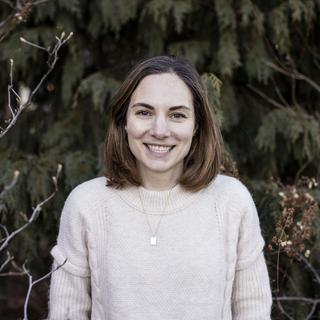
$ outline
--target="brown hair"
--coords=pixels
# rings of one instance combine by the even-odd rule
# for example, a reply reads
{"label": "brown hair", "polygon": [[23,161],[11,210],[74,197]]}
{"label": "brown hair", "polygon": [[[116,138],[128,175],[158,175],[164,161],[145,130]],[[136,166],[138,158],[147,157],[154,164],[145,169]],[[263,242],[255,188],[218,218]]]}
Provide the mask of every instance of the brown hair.
{"label": "brown hair", "polygon": [[173,73],[179,77],[188,87],[192,94],[195,113],[195,121],[196,133],[193,138],[188,155],[184,158],[183,172],[178,182],[186,190],[195,192],[207,186],[214,178],[218,174],[221,162],[223,144],[221,134],[212,109],[209,103],[207,93],[198,73],[186,59],[169,56],[157,56],[145,60],[135,66],[128,75],[116,93],[111,102],[111,118],[105,144],[105,174],[108,179],[108,186],[112,186],[116,188],[123,188],[129,186],[138,186],[142,184],[140,176],[134,155],[130,152],[125,129],[127,112],[131,96],[134,91],[142,79],[149,75],[167,73]]}

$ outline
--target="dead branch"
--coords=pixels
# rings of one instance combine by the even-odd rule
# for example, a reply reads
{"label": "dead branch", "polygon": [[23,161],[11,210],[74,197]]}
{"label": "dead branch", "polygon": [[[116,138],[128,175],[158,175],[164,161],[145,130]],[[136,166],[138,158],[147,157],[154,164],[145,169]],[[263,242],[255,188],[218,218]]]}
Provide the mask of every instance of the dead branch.
{"label": "dead branch", "polygon": [[[273,300],[274,300],[278,303],[281,301],[291,301],[289,302],[295,301],[310,304],[312,304],[311,310],[310,311],[306,318],[303,320],[310,320],[312,317],[315,311],[318,304],[320,304],[320,299],[315,299],[303,297],[291,297],[284,296],[280,297],[274,297]],[[286,313],[284,313],[288,318],[293,319],[293,318]],[[283,309],[280,311],[284,311]]]}
{"label": "dead branch", "polygon": [[[14,260],[14,256],[11,255],[9,251],[7,251],[7,259],[4,261],[0,267],[0,277],[15,276],[24,276],[25,274],[24,270],[17,265]],[[14,271],[2,272],[7,265],[8,265],[10,264]]]}
{"label": "dead branch", "polygon": [[300,253],[297,252],[297,253],[299,257],[299,259],[301,259],[306,266],[313,275],[315,279],[315,280],[320,286],[320,275],[310,262]]}
{"label": "dead branch", "polygon": [[48,1],[49,0],[18,0],[14,1],[4,0],[0,0],[0,2],[4,3],[10,7],[12,11],[4,20],[0,22],[0,42],[3,41],[6,36],[8,36],[11,31],[19,24],[27,20],[34,6],[35,6]]}
{"label": "dead branch", "polygon": [[280,67],[275,64],[271,62],[266,62],[266,65],[272,69],[280,73],[297,80],[301,80],[306,82],[317,91],[320,93],[320,86],[310,78],[305,75],[301,73],[296,70],[289,70],[282,67]]}
{"label": "dead branch", "polygon": [[[48,54],[48,59],[47,61],[48,67],[47,71],[42,77],[35,87],[31,92],[25,102],[18,93],[14,90],[12,77],[13,73],[13,67],[14,63],[12,59],[10,61],[10,82],[8,86],[8,107],[11,113],[11,118],[7,120],[8,124],[5,128],[0,128],[0,139],[14,126],[17,120],[20,115],[31,103],[33,98],[40,88],[43,83],[55,67],[59,57],[58,56],[59,51],[64,44],[72,37],[73,33],[71,32],[68,36],[63,32],[58,38],[56,35],[56,42],[52,48],[50,47],[46,48],[39,45],[31,42],[23,38],[20,38],[21,41],[26,44],[34,47],[38,49],[46,51]],[[17,110],[14,110],[11,104],[11,95],[14,95],[18,104]]]}
{"label": "dead branch", "polygon": [[9,233],[7,229],[4,225],[0,224],[0,226],[5,232],[5,237],[0,240],[1,247],[0,245],[0,252],[6,248],[10,241],[18,234],[24,230],[33,222],[37,219],[44,205],[54,197],[58,190],[57,180],[58,180],[62,168],[62,164],[58,164],[58,168],[57,171],[56,176],[52,177],[55,189],[54,192],[41,202],[37,204],[35,208],[33,208],[33,211],[30,217],[31,218],[26,218],[26,223],[19,228],[14,231],[10,233]]}
{"label": "dead branch", "polygon": [[277,108],[281,109],[285,108],[285,106],[275,100],[271,98],[255,87],[249,84],[247,87],[269,103]]}
{"label": "dead branch", "polygon": [[33,282],[33,278],[30,272],[26,267],[26,263],[24,263],[22,268],[23,268],[24,273],[28,276],[29,284],[27,293],[24,305],[24,315],[23,320],[28,320],[28,305],[31,293],[32,290],[35,285],[47,278],[54,272],[56,271],[64,265],[67,261],[67,259],[65,259],[65,261],[60,265],[59,265],[52,270],[51,271],[40,278],[34,281]]}
{"label": "dead branch", "polygon": [[20,173],[17,169],[16,171],[15,169],[13,178],[9,185],[4,186],[4,187],[0,194],[0,199],[3,198],[6,193],[13,188],[16,183],[17,183],[19,175],[20,175]]}

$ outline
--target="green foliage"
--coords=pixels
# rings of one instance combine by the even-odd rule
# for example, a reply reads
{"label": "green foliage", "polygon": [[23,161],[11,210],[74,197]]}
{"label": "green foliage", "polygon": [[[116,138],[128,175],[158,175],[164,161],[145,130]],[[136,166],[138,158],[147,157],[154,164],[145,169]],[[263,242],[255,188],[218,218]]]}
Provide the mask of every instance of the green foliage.
{"label": "green foliage", "polygon": [[[17,185],[0,199],[0,223],[6,223],[12,231],[24,222],[22,213],[29,215],[35,205],[53,191],[52,177],[59,162],[63,165],[58,194],[44,209],[37,222],[11,245],[10,249],[23,261],[26,255],[36,265],[47,270],[49,261],[49,249],[55,241],[59,215],[66,196],[74,186],[103,172],[103,153],[104,135],[109,113],[108,106],[111,98],[131,66],[144,57],[160,54],[172,54],[188,58],[197,68],[207,89],[210,101],[221,126],[228,152],[236,162],[241,176],[254,193],[266,242],[270,243],[278,220],[282,214],[279,208],[279,194],[286,183],[294,183],[300,175],[320,177],[320,118],[319,113],[320,93],[310,82],[320,85],[320,46],[317,34],[319,27],[320,0],[227,1],[155,0],[92,0],[46,1],[33,8],[28,21],[20,25],[0,43],[0,112],[0,127],[6,126],[4,120],[10,114],[7,105],[7,86],[9,82],[9,59],[14,59],[14,88],[18,91],[21,84],[33,88],[47,70],[47,53],[21,42],[20,37],[48,48],[62,32],[74,32],[73,38],[59,53],[59,59],[55,69],[36,96],[31,109],[22,115],[13,129],[0,143],[0,190],[11,181],[15,169],[21,171]],[[282,257],[280,263],[290,277],[294,277],[301,295],[318,298],[317,289],[302,264]],[[298,304],[287,309],[290,314],[299,318],[306,314],[305,308]],[[317,258],[320,248],[320,240],[313,236],[310,246]],[[273,283],[275,278],[274,257],[268,254],[269,267]],[[11,12],[9,7],[0,1],[0,15],[1,19]],[[294,294],[287,280],[283,280],[283,294]],[[282,313],[275,307],[273,319],[282,319]],[[293,72],[302,74],[304,80],[294,79]],[[319,189],[310,194],[320,201]],[[319,259],[312,257],[314,266],[320,267]],[[40,254],[40,243],[46,243],[44,253]],[[270,62],[277,66],[282,73],[270,67]],[[318,309],[315,318],[320,316]]]}
{"label": "green foliage", "polygon": [[77,83],[81,78],[83,74],[84,70],[83,53],[80,47],[72,43],[69,48],[70,48],[70,52],[68,56],[65,61],[62,79],[62,83],[64,84],[61,89],[62,89],[62,99],[64,104],[68,104],[72,96],[74,88]]}
{"label": "green foliage", "polygon": [[273,34],[273,40],[275,44],[276,49],[282,54],[286,53],[289,51],[291,44],[290,40],[289,27],[289,17],[287,13],[287,7],[285,2],[283,4],[273,9],[269,16],[269,24],[271,31]]}
{"label": "green foliage", "polygon": [[78,150],[80,151],[71,152],[66,156],[65,163],[65,183],[68,188],[73,188],[77,185],[86,180],[90,179],[92,173],[95,169],[96,160],[92,152],[86,151],[82,151]]}
{"label": "green foliage", "polygon": [[231,31],[224,31],[220,36],[220,47],[218,53],[218,59],[221,72],[224,76],[229,76],[230,78],[233,74],[234,69],[235,69],[241,65],[239,52],[238,47],[236,41],[236,34]]}
{"label": "green foliage", "polygon": [[105,105],[109,98],[113,95],[120,84],[118,81],[112,78],[105,77],[104,75],[99,72],[93,74],[82,80],[76,92],[74,106],[78,100],[82,96],[91,95],[94,109],[101,112],[101,113],[105,111]]}
{"label": "green foliage", "polygon": [[168,52],[173,55],[185,57],[186,58],[194,64],[194,65],[199,66],[203,65],[205,61],[210,55],[210,42],[208,41],[200,41],[194,40],[196,41],[187,41],[175,42],[168,47]]}
{"label": "green foliage", "polygon": [[288,152],[295,150],[291,155],[300,163],[306,160],[312,160],[320,154],[320,127],[319,123],[315,118],[308,115],[303,112],[296,111],[290,108],[284,108],[282,109],[277,109],[269,113],[264,119],[259,129],[256,139],[258,148],[266,152],[284,152],[283,145],[277,147],[278,135],[282,137],[282,140],[286,142],[285,147]]}
{"label": "green foliage", "polygon": [[103,20],[104,24],[107,29],[109,28],[117,33],[120,31],[121,26],[122,26],[132,19],[136,17],[138,7],[140,1],[122,0],[115,1],[109,0],[101,0],[98,1],[102,15]]}
{"label": "green foliage", "polygon": [[268,59],[268,55],[264,44],[263,39],[253,32],[253,34],[250,40],[252,46],[247,48],[247,53],[246,53],[244,66],[250,81],[251,80],[255,79],[264,84],[267,84],[272,74],[272,70],[265,64]]}

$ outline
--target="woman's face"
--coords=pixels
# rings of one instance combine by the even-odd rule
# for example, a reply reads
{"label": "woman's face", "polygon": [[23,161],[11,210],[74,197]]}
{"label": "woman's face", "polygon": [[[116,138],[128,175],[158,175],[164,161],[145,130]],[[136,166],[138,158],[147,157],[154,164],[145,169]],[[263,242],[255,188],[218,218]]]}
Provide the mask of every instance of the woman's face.
{"label": "woman's face", "polygon": [[183,160],[189,152],[195,128],[195,115],[192,94],[190,90],[187,86],[177,75],[170,73],[163,73],[165,74],[150,75],[146,77],[141,81],[132,95],[129,105],[126,118],[126,130],[130,149],[136,159],[141,174],[145,177],[149,174],[162,173],[166,173],[177,178],[181,175],[183,166]]}

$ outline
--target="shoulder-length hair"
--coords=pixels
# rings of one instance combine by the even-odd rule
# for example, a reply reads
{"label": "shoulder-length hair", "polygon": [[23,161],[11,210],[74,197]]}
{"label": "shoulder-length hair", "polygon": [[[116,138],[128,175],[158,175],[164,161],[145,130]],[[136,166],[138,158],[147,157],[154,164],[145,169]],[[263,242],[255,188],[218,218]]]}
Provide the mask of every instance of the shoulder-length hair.
{"label": "shoulder-length hair", "polygon": [[205,188],[212,181],[219,171],[221,163],[223,144],[221,134],[212,108],[209,103],[207,92],[198,73],[186,59],[169,56],[157,56],[144,60],[138,64],[131,70],[111,101],[111,117],[105,143],[105,174],[108,181],[107,185],[120,189],[129,186],[139,186],[143,184],[138,169],[135,157],[130,150],[125,129],[127,112],[131,97],[133,93],[143,78],[149,75],[167,73],[172,73],[176,75],[185,83],[192,93],[195,113],[195,124],[196,132],[193,138],[189,152],[184,159],[183,170],[182,174],[178,182],[185,190],[195,192]]}

